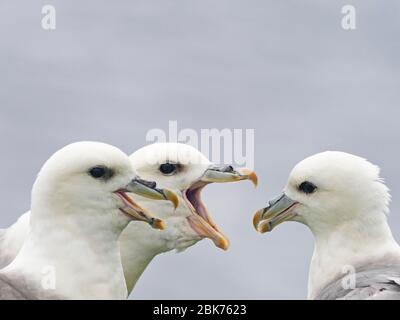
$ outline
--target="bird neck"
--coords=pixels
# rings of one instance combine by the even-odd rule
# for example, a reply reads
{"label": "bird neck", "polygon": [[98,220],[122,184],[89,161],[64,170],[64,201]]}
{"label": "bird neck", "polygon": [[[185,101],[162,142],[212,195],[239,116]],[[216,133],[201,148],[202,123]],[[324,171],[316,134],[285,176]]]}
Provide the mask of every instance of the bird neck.
{"label": "bird neck", "polygon": [[[45,294],[45,298],[49,296],[59,296],[69,299],[124,299],[128,297],[120,257],[118,239],[122,230],[119,223],[113,225],[110,221],[111,214],[101,214],[88,210],[83,214],[72,213],[59,215],[49,218],[52,215],[45,215],[47,219],[38,219],[32,209],[31,227],[26,241],[15,259],[6,269],[12,271],[17,270],[19,274],[24,274],[31,287]],[[48,290],[43,290],[44,284]],[[94,214],[97,219],[92,219]]]}
{"label": "bird neck", "polygon": [[357,271],[356,267],[387,255],[400,253],[400,248],[393,237],[384,212],[373,215],[361,215],[359,220],[348,221],[333,228],[312,228],[315,240],[314,252],[312,258],[309,273],[308,298],[312,299],[327,285],[336,279],[340,276],[345,276],[349,271],[353,270]]}
{"label": "bird neck", "polygon": [[0,256],[0,269],[6,266],[13,261],[16,256],[23,245],[27,237],[29,229],[30,213],[31,212],[27,212],[20,217],[15,223],[8,228],[3,231],[5,232],[1,235],[0,244],[0,252],[2,253]]}
{"label": "bird neck", "polygon": [[121,235],[119,240],[122,264],[124,272],[128,295],[132,292],[138,280],[141,276],[146,268],[156,255],[172,250],[174,248],[169,248],[164,240],[160,238],[158,230],[155,230],[146,224],[135,222],[131,222]]}

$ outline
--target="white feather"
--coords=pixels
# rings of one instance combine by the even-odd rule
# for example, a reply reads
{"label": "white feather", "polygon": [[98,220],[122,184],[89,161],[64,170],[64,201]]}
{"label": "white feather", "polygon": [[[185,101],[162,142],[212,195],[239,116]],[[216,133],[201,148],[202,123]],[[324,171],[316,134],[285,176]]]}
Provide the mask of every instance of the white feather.
{"label": "white feather", "polygon": [[[357,267],[368,261],[378,261],[386,256],[395,256],[400,260],[400,249],[393,237],[387,221],[388,206],[390,199],[388,190],[379,175],[379,168],[362,158],[343,152],[323,152],[310,157],[300,162],[292,171],[284,191],[290,198],[301,203],[296,209],[297,216],[295,220],[305,224],[311,229],[315,238],[315,247],[310,267],[308,293],[310,299],[315,298],[322,289],[336,278],[348,271],[347,266]],[[306,194],[299,191],[298,186],[304,181],[308,181],[317,186],[317,191],[311,194]]]}

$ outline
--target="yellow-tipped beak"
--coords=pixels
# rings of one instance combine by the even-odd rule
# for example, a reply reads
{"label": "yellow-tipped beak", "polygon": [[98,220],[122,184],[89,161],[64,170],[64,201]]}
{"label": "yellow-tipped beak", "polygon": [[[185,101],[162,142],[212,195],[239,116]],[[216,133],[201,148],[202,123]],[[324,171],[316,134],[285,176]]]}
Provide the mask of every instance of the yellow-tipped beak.
{"label": "yellow-tipped beak", "polygon": [[126,188],[127,191],[150,199],[157,200],[166,200],[171,201],[175,209],[179,206],[179,200],[177,195],[172,191],[168,189],[160,189],[156,188],[156,182],[150,182],[140,179],[134,179]]}
{"label": "yellow-tipped beak", "polygon": [[179,205],[179,200],[177,195],[172,191],[168,189],[163,189],[163,193],[166,201],[167,200],[169,200],[173,205],[175,210]]}
{"label": "yellow-tipped beak", "polygon": [[258,177],[255,172],[247,168],[242,168],[237,170],[239,173],[239,174],[244,178],[240,180],[246,180],[246,179],[251,181],[256,188],[258,185]]}
{"label": "yellow-tipped beak", "polygon": [[258,231],[258,227],[265,209],[260,209],[262,210],[258,210],[254,215],[253,218],[253,225],[256,230],[257,231]]}
{"label": "yellow-tipped beak", "polygon": [[270,201],[268,207],[259,210],[254,214],[253,221],[253,225],[256,230],[261,233],[269,232],[273,230],[276,226],[286,221],[291,220],[296,216],[296,208],[299,204],[298,202],[291,199],[284,194]]}
{"label": "yellow-tipped beak", "polygon": [[155,217],[147,210],[141,207],[136,203],[123,191],[120,190],[114,193],[121,199],[124,204],[124,207],[120,208],[121,211],[132,218],[134,220],[146,222],[156,229],[163,230],[165,227],[165,223],[160,219]]}
{"label": "yellow-tipped beak", "polygon": [[247,168],[241,168],[236,170],[230,166],[225,166],[223,167],[213,167],[207,170],[201,179],[201,181],[209,183],[218,183],[233,182],[245,180],[250,180],[256,187],[258,183],[258,178],[255,172]]}
{"label": "yellow-tipped beak", "polygon": [[127,193],[132,193],[154,200],[167,200],[171,202],[176,210],[179,203],[178,196],[173,191],[166,189],[158,189],[155,182],[143,180],[139,178],[133,180],[124,188],[115,192],[115,193],[123,202],[125,206],[120,210],[130,216],[135,220],[144,221],[150,224],[153,228],[163,230],[165,226],[164,222],[160,219],[156,218],[147,210],[140,206],[127,195]]}

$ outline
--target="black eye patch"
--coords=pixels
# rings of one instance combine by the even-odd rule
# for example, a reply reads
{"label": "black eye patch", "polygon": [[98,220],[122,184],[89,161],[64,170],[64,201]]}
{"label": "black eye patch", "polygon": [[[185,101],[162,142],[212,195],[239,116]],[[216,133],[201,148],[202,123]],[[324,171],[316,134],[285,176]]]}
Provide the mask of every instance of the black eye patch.
{"label": "black eye patch", "polygon": [[310,194],[314,192],[317,188],[313,183],[306,181],[304,182],[303,182],[299,185],[298,189],[302,192],[307,193],[305,194]]}
{"label": "black eye patch", "polygon": [[88,172],[90,176],[96,179],[102,179],[107,180],[111,178],[114,174],[114,172],[110,169],[106,167],[102,166],[97,166],[92,168],[88,171]]}

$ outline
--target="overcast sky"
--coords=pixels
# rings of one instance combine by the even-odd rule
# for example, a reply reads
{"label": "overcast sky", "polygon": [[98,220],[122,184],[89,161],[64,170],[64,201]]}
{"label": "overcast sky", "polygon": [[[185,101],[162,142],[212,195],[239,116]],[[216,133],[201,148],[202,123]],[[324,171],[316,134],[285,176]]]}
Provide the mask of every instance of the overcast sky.
{"label": "overcast sky", "polygon": [[[158,257],[149,267],[139,282],[132,297],[137,299],[212,298],[229,299],[306,298],[308,267],[313,245],[312,235],[302,224],[285,223],[269,234],[259,235],[252,228],[251,219],[254,212],[282,190],[289,172],[296,163],[309,155],[326,150],[340,150],[363,156],[379,166],[393,196],[390,223],[396,238],[400,241],[399,103],[400,99],[400,2],[395,0],[379,1],[332,1],[200,0],[122,0],[118,1],[2,0],[0,4],[0,118],[1,178],[0,227],[8,226],[30,207],[30,189],[43,162],[55,151],[68,143],[83,140],[94,140],[110,143],[129,153],[146,144],[146,133],[153,128],[168,129],[168,121],[177,120],[179,129],[235,128],[255,129],[255,167],[260,179],[259,189],[254,190],[250,183],[208,186],[203,195],[210,211],[231,240],[231,249],[224,253],[205,240],[183,253],[169,253]],[[341,7],[352,3],[357,9],[357,30],[346,31],[341,28]],[[46,31],[41,28],[41,9],[44,4],[53,4],[57,11],[56,31]]]}

